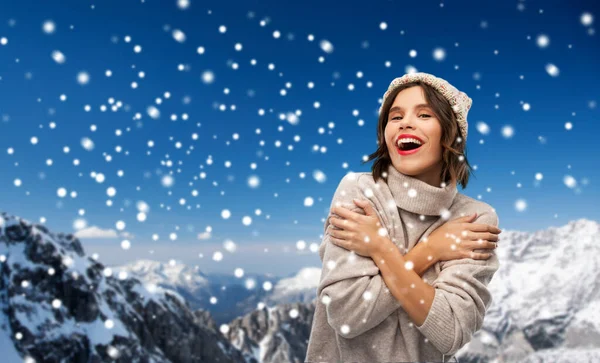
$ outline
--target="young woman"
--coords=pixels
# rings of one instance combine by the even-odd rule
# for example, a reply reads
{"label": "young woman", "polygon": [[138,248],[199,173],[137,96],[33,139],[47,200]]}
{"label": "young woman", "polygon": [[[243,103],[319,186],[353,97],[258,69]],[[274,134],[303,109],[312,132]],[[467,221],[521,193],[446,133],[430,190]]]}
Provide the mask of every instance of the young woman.
{"label": "young woman", "polygon": [[470,166],[466,158],[467,114],[473,100],[442,79],[427,73],[411,73],[393,80],[384,96],[379,115],[377,134],[379,147],[366,161],[375,160],[371,173],[349,173],[342,179],[335,192],[319,253],[323,265],[305,362],[369,362],[448,361],[482,326],[485,313],[493,300],[487,286],[500,265],[495,252],[499,234],[497,214],[490,205],[457,192],[457,183],[465,188],[469,178]]}

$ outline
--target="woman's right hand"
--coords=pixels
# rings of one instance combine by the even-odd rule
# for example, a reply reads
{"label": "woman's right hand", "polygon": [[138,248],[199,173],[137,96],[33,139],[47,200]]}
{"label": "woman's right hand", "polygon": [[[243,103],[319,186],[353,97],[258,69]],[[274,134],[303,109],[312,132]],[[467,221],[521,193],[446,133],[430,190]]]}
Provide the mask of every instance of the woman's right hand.
{"label": "woman's right hand", "polygon": [[465,258],[480,259],[487,259],[493,255],[490,253],[472,252],[475,250],[482,249],[489,249],[494,250],[497,246],[498,236],[501,230],[494,226],[486,224],[472,223],[478,214],[472,214],[474,215],[462,217],[446,222],[431,233],[427,238],[427,245],[437,261],[442,261]]}

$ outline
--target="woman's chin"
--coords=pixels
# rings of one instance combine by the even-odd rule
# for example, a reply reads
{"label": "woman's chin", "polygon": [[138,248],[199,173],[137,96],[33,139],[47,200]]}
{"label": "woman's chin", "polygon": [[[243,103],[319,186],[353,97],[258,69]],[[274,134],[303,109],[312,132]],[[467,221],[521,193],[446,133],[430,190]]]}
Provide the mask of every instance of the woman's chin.
{"label": "woman's chin", "polygon": [[409,164],[413,164],[409,162],[404,162],[402,163],[395,163],[393,164],[396,169],[397,170],[401,173],[405,175],[413,176],[417,175],[422,172],[422,168],[421,168],[417,166],[406,165]]}

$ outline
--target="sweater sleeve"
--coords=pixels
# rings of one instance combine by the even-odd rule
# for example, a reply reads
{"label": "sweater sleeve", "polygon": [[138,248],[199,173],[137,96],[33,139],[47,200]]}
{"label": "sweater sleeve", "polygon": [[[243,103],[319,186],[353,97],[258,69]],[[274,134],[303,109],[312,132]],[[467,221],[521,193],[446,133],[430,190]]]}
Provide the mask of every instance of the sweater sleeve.
{"label": "sweater sleeve", "polygon": [[[475,252],[491,252],[492,256],[485,260],[476,260],[468,258],[444,261],[440,263],[441,271],[432,284],[435,289],[435,296],[431,307],[426,319],[421,326],[415,326],[441,352],[446,355],[453,355],[471,340],[474,333],[482,328],[485,314],[492,302],[492,297],[487,287],[494,274],[499,269],[499,261],[495,251],[480,249]],[[498,217],[493,210],[481,212],[475,222],[498,226]]]}
{"label": "sweater sleeve", "polygon": [[[378,325],[401,306],[399,302],[388,289],[374,261],[369,257],[362,256],[352,251],[345,249],[330,242],[329,235],[326,231],[319,251],[323,265],[320,281],[317,291],[320,303],[324,303],[328,323],[337,333],[346,338],[351,339],[365,332]],[[358,184],[355,176],[348,174],[341,181],[333,197],[332,206],[337,205],[348,207],[352,211],[365,215],[364,210],[353,203],[352,198],[367,199]],[[374,207],[382,224],[387,225],[384,220],[385,214],[380,212]],[[328,219],[325,225],[325,232],[329,224]],[[335,230],[340,228],[331,225]]]}

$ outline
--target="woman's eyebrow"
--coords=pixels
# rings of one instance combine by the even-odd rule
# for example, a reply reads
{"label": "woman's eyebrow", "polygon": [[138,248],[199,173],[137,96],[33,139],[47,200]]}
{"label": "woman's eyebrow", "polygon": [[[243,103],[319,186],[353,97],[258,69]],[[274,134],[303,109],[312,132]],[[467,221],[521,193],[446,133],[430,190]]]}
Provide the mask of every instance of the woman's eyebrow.
{"label": "woman's eyebrow", "polygon": [[[404,110],[404,107],[400,106],[393,106],[389,111],[390,114],[397,111],[401,111]],[[427,104],[419,104],[415,106],[415,109],[425,108],[429,108],[431,107]]]}

